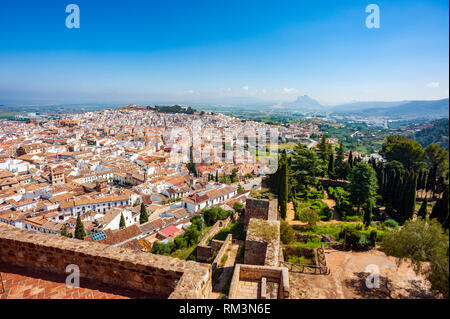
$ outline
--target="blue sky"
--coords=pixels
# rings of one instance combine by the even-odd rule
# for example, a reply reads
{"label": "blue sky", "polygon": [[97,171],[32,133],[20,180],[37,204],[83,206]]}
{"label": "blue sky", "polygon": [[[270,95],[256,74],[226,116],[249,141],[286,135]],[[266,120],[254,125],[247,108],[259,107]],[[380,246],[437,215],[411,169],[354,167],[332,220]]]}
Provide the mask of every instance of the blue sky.
{"label": "blue sky", "polygon": [[[90,102],[221,101],[226,102],[233,98],[254,98],[264,100],[293,100],[298,95],[306,94],[326,104],[373,100],[377,101],[446,98],[449,94],[449,5],[448,1],[348,1],[226,0],[192,0],[178,1],[120,0],[114,1],[92,0],[28,0],[3,0],[0,4],[0,100],[24,100],[38,102],[48,101],[69,103]],[[368,29],[365,24],[366,15],[365,8],[370,2],[380,6],[380,29]],[[67,14],[64,9],[72,2],[80,7],[80,29],[68,29],[65,25]]]}

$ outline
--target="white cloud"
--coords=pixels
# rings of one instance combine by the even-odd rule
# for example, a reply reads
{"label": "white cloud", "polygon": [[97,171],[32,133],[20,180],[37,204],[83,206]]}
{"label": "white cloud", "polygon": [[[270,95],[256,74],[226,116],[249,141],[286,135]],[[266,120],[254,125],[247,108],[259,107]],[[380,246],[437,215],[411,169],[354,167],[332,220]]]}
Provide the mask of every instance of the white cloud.
{"label": "white cloud", "polygon": [[293,88],[284,88],[283,91],[285,93],[291,93],[295,91],[295,89]]}
{"label": "white cloud", "polygon": [[243,86],[242,89],[246,91],[250,90],[249,89],[249,86]]}
{"label": "white cloud", "polygon": [[437,82],[431,82],[426,85],[426,86],[430,88],[434,88],[439,87],[439,84],[441,83]]}
{"label": "white cloud", "polygon": [[185,90],[187,91],[182,91],[176,93],[179,95],[191,95],[195,93],[193,90]]}

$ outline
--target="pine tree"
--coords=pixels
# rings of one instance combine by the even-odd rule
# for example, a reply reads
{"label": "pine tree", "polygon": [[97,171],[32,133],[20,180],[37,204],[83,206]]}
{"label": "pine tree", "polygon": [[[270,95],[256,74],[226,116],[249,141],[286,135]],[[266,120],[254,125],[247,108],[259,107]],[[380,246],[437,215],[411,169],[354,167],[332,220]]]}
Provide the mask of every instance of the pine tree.
{"label": "pine tree", "polygon": [[80,215],[79,214],[76,221],[75,234],[75,238],[82,240],[84,240],[84,239],[86,235],[85,229],[80,217]]}
{"label": "pine tree", "polygon": [[141,203],[140,214],[140,224],[142,224],[148,222],[148,214],[146,210],[146,208],[144,204],[145,203]]}
{"label": "pine tree", "polygon": [[419,217],[420,217],[424,219],[426,218],[427,212],[427,206],[428,202],[426,198],[425,198],[422,203],[420,208],[417,214],[418,216]]}
{"label": "pine tree", "polygon": [[126,226],[125,218],[124,217],[122,212],[121,214],[119,226],[119,228],[125,228]]}

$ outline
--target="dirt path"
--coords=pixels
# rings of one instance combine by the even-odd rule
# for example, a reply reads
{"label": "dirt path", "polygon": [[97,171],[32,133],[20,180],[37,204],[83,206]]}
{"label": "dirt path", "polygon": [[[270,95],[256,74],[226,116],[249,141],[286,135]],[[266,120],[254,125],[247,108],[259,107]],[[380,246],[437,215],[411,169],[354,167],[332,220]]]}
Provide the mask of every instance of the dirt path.
{"label": "dirt path", "polygon": [[[314,275],[289,272],[291,298],[298,299],[351,299],[355,298],[370,299],[431,298],[429,284],[422,276],[415,273],[409,263],[403,263],[397,266],[397,258],[387,256],[382,252],[376,249],[366,252],[340,251],[331,248],[327,248],[325,252],[327,263],[331,270],[331,275]],[[369,275],[370,267],[378,269],[379,275],[379,288],[367,288],[366,281]]]}
{"label": "dirt path", "polygon": [[287,222],[292,226],[293,225],[307,225],[307,223],[299,221],[300,220],[295,220],[295,213],[292,201],[287,203],[286,221]]}
{"label": "dirt path", "polygon": [[327,204],[327,205],[333,212],[333,216],[331,220],[327,222],[334,222],[342,220],[340,215],[336,210],[335,205],[336,207],[336,203],[334,199],[329,198],[329,195],[327,191],[324,191],[325,195],[324,199],[322,201]]}

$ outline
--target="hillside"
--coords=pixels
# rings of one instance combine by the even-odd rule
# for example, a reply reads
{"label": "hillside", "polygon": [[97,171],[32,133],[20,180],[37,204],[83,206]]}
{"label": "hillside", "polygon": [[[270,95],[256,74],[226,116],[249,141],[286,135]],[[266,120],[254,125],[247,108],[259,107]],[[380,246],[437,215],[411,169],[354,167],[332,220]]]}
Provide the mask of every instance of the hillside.
{"label": "hillside", "polygon": [[430,144],[435,143],[439,144],[448,150],[449,148],[449,118],[445,119],[440,119],[432,122],[432,125],[426,128],[425,128],[414,134],[413,139],[420,143],[424,148]]}
{"label": "hillside", "polygon": [[417,118],[428,118],[433,119],[445,117],[449,117],[449,99],[448,98],[444,99],[431,101],[411,101],[397,106],[385,108],[370,108],[363,111],[366,116],[383,116]]}

